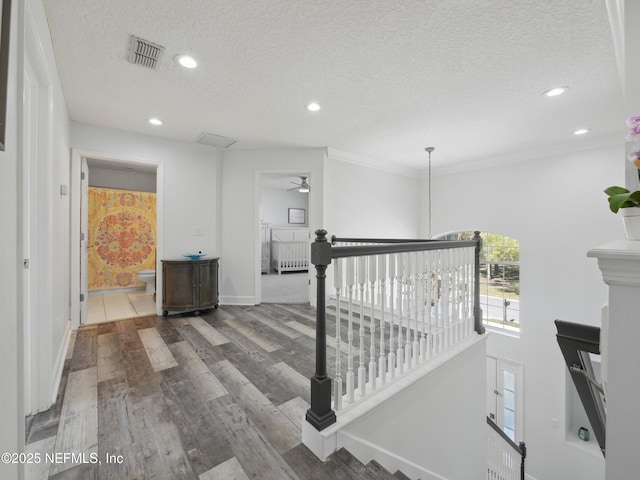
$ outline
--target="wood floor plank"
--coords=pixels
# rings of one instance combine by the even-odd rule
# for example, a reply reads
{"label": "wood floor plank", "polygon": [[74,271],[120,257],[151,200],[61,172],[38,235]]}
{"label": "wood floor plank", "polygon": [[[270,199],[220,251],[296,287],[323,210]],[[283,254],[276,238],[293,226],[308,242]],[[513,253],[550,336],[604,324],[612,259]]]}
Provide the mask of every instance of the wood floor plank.
{"label": "wood floor plank", "polygon": [[38,455],[41,460],[39,463],[32,462],[25,464],[25,479],[28,480],[48,479],[51,464],[45,460],[45,455],[54,452],[56,435],[42,439],[32,443],[25,445],[25,452],[29,455]]}
{"label": "wood floor plank", "polygon": [[300,397],[296,397],[291,400],[282,404],[278,407],[290,420],[301,432],[302,428],[302,423],[305,417],[307,411],[310,407],[309,402]]}
{"label": "wood floor plank", "polygon": [[202,399],[206,401],[212,400],[228,393],[224,387],[189,345],[186,341],[171,344],[169,348],[177,362],[183,369],[193,384],[200,394]]}
{"label": "wood floor plank", "polygon": [[216,363],[213,371],[227,389],[234,397],[247,411],[252,420],[258,427],[278,452],[283,453],[299,444],[302,440],[299,432],[290,420],[274,405],[237,369],[228,360]]}
{"label": "wood floor plank", "polygon": [[208,324],[203,318],[199,317],[192,317],[188,319],[188,323],[196,329],[212,346],[216,346],[227,343],[230,341],[215,328]]}
{"label": "wood floor plank", "polygon": [[246,473],[250,478],[265,480],[301,480],[298,476],[277,451],[264,434],[253,422],[244,408],[234,401],[233,396],[227,395],[210,402],[210,407],[223,423],[230,441],[230,445],[234,455]]}
{"label": "wood floor plank", "polygon": [[216,362],[222,360],[226,357],[220,353],[222,348],[230,344],[225,344],[215,347],[207,340],[191,325],[187,324],[188,325],[175,327],[176,329],[184,340],[188,342],[190,346],[198,356],[199,358],[203,359],[214,358]]}
{"label": "wood floor plank", "polygon": [[[97,367],[70,372],[65,393],[66,401],[63,403],[56,440],[55,453],[83,453],[87,455],[98,452],[98,431],[97,427],[98,421],[97,396]],[[76,466],[71,462],[66,463],[55,463],[50,466],[52,475]]]}
{"label": "wood floor plank", "polygon": [[176,424],[172,421],[167,410],[163,392],[146,396],[135,404],[134,414],[136,418],[135,422],[139,431],[144,461],[144,478],[171,479],[190,479],[195,477],[182,443]]}
{"label": "wood floor plank", "polygon": [[282,321],[282,318],[273,318],[257,308],[256,310],[247,310],[247,315],[275,331],[291,339],[299,337],[301,333],[286,325],[286,323]]}
{"label": "wood floor plank", "polygon": [[[97,479],[111,479],[144,478],[144,459],[140,436],[134,415],[134,406],[130,388],[124,376],[119,376],[100,382],[98,386],[98,453],[101,464],[97,472]],[[117,462],[106,462],[107,454],[122,459]]]}
{"label": "wood floor plank", "polygon": [[84,326],[78,330],[75,343],[73,355],[71,361],[71,371],[81,370],[98,366],[96,353],[97,349],[97,330],[96,326]]}
{"label": "wood floor plank", "polygon": [[238,461],[236,457],[232,457],[232,458],[213,468],[208,471],[203,473],[199,476],[199,480],[249,480],[249,478]]}
{"label": "wood floor plank", "polygon": [[147,353],[133,321],[131,319],[117,322],[117,328],[120,340],[122,357],[126,373],[127,380],[132,390],[134,401],[138,401],[143,398],[161,391],[160,384],[162,378],[160,374],[154,371]]}
{"label": "wood floor plank", "polygon": [[296,395],[309,402],[310,400],[310,378],[304,376],[284,362],[279,362],[270,368],[277,373],[277,383],[283,385],[287,385],[289,389],[293,390],[298,393]]}
{"label": "wood floor plank", "polygon": [[110,333],[97,336],[97,358],[98,382],[100,382],[124,375],[125,371],[118,335],[117,333]]}
{"label": "wood floor plank", "polygon": [[268,339],[254,328],[241,321],[234,318],[226,320],[225,323],[237,331],[268,352],[272,352],[281,349],[282,345]]}
{"label": "wood floor plank", "polygon": [[141,340],[147,353],[152,366],[156,372],[177,366],[178,364],[168,348],[155,328],[156,327],[137,330]]}
{"label": "wood floor plank", "polygon": [[233,456],[226,430],[218,417],[209,407],[211,400],[204,399],[198,390],[188,377],[179,368],[163,371],[162,375],[165,379],[163,386],[168,417],[175,426],[181,440],[181,445],[185,452],[194,474],[198,475],[227,460]]}
{"label": "wood floor plank", "polygon": [[77,330],[73,330],[75,331],[72,331],[69,339],[69,343],[67,349],[65,360],[68,360],[72,358],[77,334]]}

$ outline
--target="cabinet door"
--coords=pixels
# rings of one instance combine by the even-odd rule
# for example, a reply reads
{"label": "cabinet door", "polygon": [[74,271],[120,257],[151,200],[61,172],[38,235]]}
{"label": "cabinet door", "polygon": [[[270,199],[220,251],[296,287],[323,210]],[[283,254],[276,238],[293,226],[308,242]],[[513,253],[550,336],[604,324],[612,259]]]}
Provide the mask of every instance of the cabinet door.
{"label": "cabinet door", "polygon": [[199,263],[199,302],[198,306],[201,308],[207,308],[218,304],[218,264],[217,260],[210,260],[212,261]]}
{"label": "cabinet door", "polygon": [[164,279],[163,288],[164,293],[163,300],[163,308],[168,309],[183,309],[196,308],[197,304],[196,289],[193,262],[183,262],[174,264],[164,263],[163,266]]}

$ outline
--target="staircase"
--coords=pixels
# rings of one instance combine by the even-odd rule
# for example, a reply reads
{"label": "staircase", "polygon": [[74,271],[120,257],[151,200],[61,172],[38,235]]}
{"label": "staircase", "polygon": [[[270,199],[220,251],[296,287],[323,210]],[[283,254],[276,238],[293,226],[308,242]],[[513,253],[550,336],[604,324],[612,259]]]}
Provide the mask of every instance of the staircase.
{"label": "staircase", "polygon": [[409,477],[398,471],[392,474],[381,466],[376,461],[372,461],[365,465],[347,451],[346,449],[342,448],[327,458],[323,466],[331,479],[343,480],[409,480]]}

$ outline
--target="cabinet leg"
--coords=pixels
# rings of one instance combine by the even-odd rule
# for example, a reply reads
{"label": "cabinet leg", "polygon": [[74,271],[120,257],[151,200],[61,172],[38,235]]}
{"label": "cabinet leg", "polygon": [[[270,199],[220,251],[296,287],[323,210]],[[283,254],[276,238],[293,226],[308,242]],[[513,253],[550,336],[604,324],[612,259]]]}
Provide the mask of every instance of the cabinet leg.
{"label": "cabinet leg", "polygon": [[164,317],[168,316],[168,312],[167,310],[163,310],[163,316],[166,316]]}

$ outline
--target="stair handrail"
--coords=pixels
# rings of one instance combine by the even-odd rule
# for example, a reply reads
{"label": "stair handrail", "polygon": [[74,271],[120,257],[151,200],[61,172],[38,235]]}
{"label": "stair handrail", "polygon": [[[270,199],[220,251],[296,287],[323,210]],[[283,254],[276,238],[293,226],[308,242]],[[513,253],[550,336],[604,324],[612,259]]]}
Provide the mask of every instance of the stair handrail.
{"label": "stair handrail", "polygon": [[606,417],[604,388],[595,378],[589,353],[600,355],[600,328],[595,326],[581,324],[560,320],[554,320],[558,331],[556,338],[577,391],[602,453],[605,457],[606,433]]}
{"label": "stair handrail", "polygon": [[521,459],[520,470],[521,480],[525,480],[525,461],[527,454],[527,450],[525,442],[522,441],[517,444],[488,416],[486,418],[488,424],[508,445],[520,455]]}

